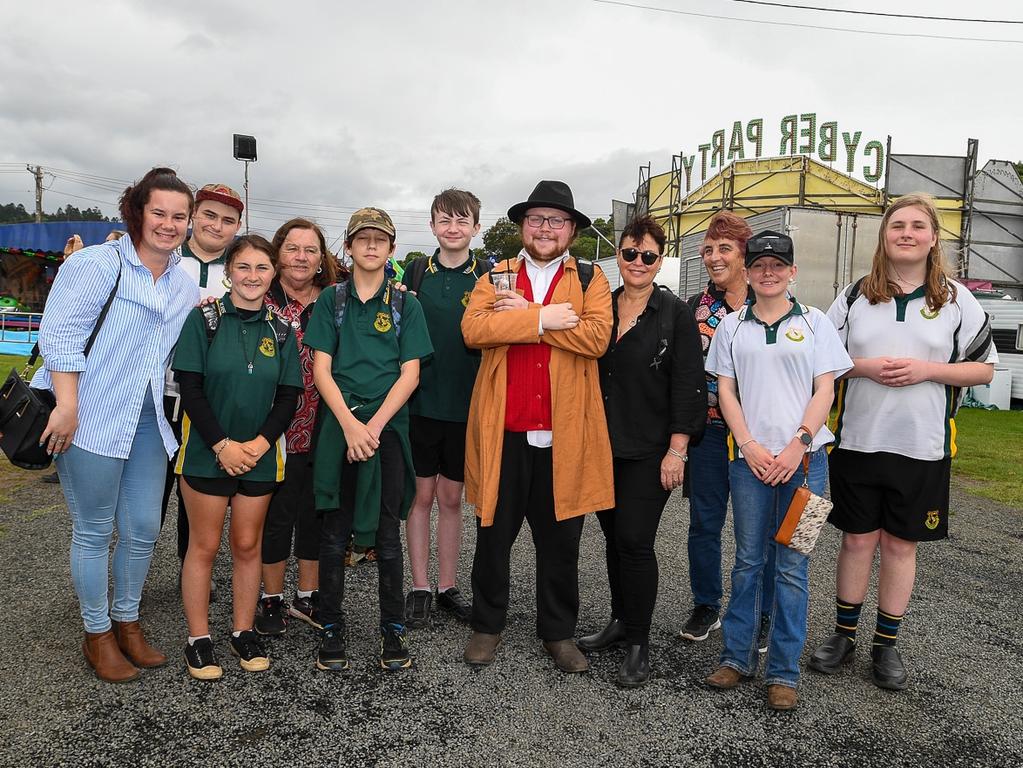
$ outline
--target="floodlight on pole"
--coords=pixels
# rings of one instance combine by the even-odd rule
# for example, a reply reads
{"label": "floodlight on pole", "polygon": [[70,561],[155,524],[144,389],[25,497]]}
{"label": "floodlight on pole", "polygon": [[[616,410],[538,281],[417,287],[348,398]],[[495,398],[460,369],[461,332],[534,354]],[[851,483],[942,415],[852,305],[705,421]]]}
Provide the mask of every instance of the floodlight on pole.
{"label": "floodlight on pole", "polygon": [[245,166],[244,177],[245,207],[245,223],[246,235],[249,231],[249,201],[248,197],[249,187],[248,169],[249,163],[257,161],[256,138],[249,135],[233,134],[233,146],[234,158],[244,162]]}

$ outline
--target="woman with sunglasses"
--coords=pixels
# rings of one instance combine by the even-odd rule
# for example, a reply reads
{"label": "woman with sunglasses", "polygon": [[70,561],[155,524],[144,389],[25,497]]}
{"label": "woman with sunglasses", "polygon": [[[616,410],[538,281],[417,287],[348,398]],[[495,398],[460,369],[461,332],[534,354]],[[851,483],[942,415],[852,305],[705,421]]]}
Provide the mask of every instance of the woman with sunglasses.
{"label": "woman with sunglasses", "polygon": [[231,289],[220,301],[194,309],[186,321],[175,351],[173,367],[180,387],[183,408],[182,443],[176,463],[190,528],[188,549],[182,567],[182,596],[189,635],[184,654],[189,674],[197,680],[218,680],[222,675],[209,631],[209,585],[213,563],[219,549],[228,506],[231,510],[229,537],[232,557],[233,629],[228,646],[246,672],[265,671],[271,662],[252,628],[260,583],[262,530],[272,494],[284,477],[285,461],[283,434],[294,415],[302,384],[294,332],[289,324],[263,304],[275,273],[276,250],[259,235],[245,235],[235,240],[224,253],[224,267]]}
{"label": "woman with sunglasses", "polygon": [[615,507],[597,513],[606,541],[607,570],[611,596],[611,620],[602,631],[579,639],[577,645],[586,652],[626,645],[627,653],[617,672],[617,683],[627,688],[647,684],[651,675],[648,644],[649,632],[658,589],[658,567],[654,546],[658,525],[670,492],[683,486],[689,441],[703,431],[707,408],[705,382],[699,336],[691,310],[680,298],[653,282],[662,264],[666,234],[654,219],[645,216],[632,220],[623,231],[617,255],[622,284],[612,295],[613,323],[610,346],[599,362],[600,379],[613,454]]}
{"label": "woman with sunglasses", "polygon": [[[765,578],[774,578],[774,591],[764,668],[768,707],[779,711],[796,708],[799,660],[806,638],[808,603],[808,558],[795,550],[773,541],[796,489],[806,480],[812,493],[823,494],[826,476],[826,446],[834,437],[824,424],[833,400],[833,380],[853,366],[832,324],[820,310],[798,303],[787,291],[796,274],[792,239],[782,234],[766,230],[746,241],[745,265],[756,302],[726,317],[714,335],[707,361],[707,371],[717,376],[719,403],[731,433],[732,460],[729,467],[736,546],[729,604],[722,622],[723,648],[718,669],[704,680],[711,688],[730,689],[755,673],[759,662],[758,639]],[[764,577],[768,550],[775,552],[775,573]]]}

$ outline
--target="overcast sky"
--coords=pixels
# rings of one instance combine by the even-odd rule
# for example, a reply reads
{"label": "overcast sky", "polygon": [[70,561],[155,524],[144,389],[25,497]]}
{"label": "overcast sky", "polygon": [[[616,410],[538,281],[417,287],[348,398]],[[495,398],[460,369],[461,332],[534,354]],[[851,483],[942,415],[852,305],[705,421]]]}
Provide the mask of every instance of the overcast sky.
{"label": "overcast sky", "polygon": [[[256,135],[260,160],[250,167],[251,228],[269,234],[292,214],[310,215],[339,237],[353,208],[376,204],[394,213],[401,252],[435,245],[425,224],[432,195],[449,185],[471,189],[484,201],[483,228],[527,195],[540,178],[560,178],[572,185],[579,208],[594,216],[607,216],[612,198],[632,200],[639,165],[650,162],[654,174],[670,170],[672,153],[694,153],[716,130],[763,117],[766,156],[778,154],[779,122],[787,114],[816,112],[819,121],[837,121],[840,131],[863,131],[862,142],[891,135],[895,153],[963,155],[969,136],[980,141],[980,159],[1023,160],[1023,24],[936,22],[781,9],[725,0],[644,0],[643,5],[686,12],[675,14],[589,0],[382,2],[99,2],[50,1],[4,5],[0,65],[0,201],[34,206],[33,181],[23,164],[38,164],[47,170],[44,208],[97,205],[112,216],[120,187],[155,165],[169,165],[194,186],[217,180],[242,189],[243,166],[232,158],[232,133]],[[798,4],[917,14],[1023,20],[1020,3],[853,0],[790,0]],[[884,35],[780,25],[776,22],[875,31]],[[909,35],[1016,40],[1020,43],[936,39]]]}

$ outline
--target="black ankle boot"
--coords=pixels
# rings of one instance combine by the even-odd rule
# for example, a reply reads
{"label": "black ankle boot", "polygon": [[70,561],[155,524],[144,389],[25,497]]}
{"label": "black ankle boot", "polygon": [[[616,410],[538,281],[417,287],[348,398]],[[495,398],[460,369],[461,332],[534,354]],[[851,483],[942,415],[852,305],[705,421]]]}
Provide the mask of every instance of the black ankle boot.
{"label": "black ankle boot", "polygon": [[596,633],[579,638],[576,644],[580,650],[589,652],[604,650],[613,647],[623,646],[625,642],[625,626],[619,619],[612,618],[604,629]]}
{"label": "black ankle boot", "polygon": [[618,669],[617,682],[622,687],[637,687],[645,685],[649,681],[651,674],[649,660],[648,645],[644,643],[639,645],[630,645],[625,658]]}

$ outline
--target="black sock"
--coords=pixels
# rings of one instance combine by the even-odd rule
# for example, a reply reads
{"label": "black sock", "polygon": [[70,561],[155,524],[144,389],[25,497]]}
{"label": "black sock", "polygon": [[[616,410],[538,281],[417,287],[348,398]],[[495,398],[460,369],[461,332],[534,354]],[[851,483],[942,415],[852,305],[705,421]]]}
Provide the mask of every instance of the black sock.
{"label": "black sock", "polygon": [[878,609],[877,614],[877,622],[872,644],[874,646],[896,646],[898,631],[904,615],[897,616],[890,614]]}
{"label": "black sock", "polygon": [[846,637],[855,642],[856,637],[857,627],[862,607],[862,603],[854,604],[843,601],[839,598],[836,598],[836,618],[835,633]]}

